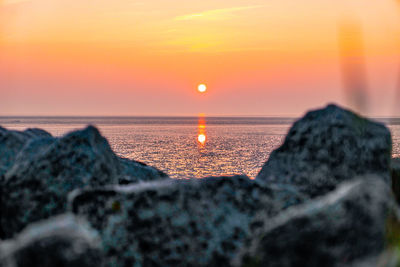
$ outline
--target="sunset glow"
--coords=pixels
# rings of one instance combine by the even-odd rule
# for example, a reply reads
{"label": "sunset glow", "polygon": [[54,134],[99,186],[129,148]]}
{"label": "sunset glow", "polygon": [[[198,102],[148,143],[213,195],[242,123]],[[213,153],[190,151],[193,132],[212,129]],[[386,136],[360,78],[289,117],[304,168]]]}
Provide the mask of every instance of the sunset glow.
{"label": "sunset glow", "polygon": [[202,93],[206,92],[207,88],[205,84],[201,84],[198,86],[198,90],[201,94]]}
{"label": "sunset glow", "polygon": [[[202,110],[215,115],[301,115],[303,111],[333,101],[347,106],[341,69],[338,32],[343,21],[349,19],[358,22],[363,41],[369,94],[372,99],[370,112],[375,115],[391,115],[392,106],[386,103],[394,98],[400,55],[400,10],[395,0],[362,0],[330,1],[326,0],[280,1],[243,0],[191,1],[171,0],[127,1],[123,0],[105,1],[0,0],[0,115],[193,115]],[[207,102],[193,89],[201,81],[208,81]]]}

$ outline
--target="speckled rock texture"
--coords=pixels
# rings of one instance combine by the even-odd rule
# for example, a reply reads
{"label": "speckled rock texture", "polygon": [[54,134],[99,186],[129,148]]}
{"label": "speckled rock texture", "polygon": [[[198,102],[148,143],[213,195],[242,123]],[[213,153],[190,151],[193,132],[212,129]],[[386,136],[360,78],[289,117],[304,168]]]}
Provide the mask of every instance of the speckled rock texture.
{"label": "speckled rock texture", "polygon": [[102,261],[102,254],[101,243],[96,232],[92,230],[84,220],[76,218],[73,214],[65,214],[43,221],[30,225],[13,239],[0,243],[0,267],[86,267],[101,266]]}
{"label": "speckled rock texture", "polygon": [[12,165],[19,151],[23,148],[26,143],[32,139],[44,137],[51,137],[51,135],[44,130],[36,129],[28,129],[24,131],[17,131],[7,130],[4,128],[0,127],[0,176],[4,174]]}
{"label": "speckled rock texture", "polygon": [[[286,198],[288,202],[294,195],[296,200],[288,205],[295,204],[300,199],[307,199],[322,195],[334,189],[339,183],[365,174],[372,175],[377,175],[390,185],[391,137],[390,131],[382,124],[363,118],[349,111],[334,105],[329,105],[323,109],[309,112],[292,126],[288,133],[282,146],[271,153],[269,158],[256,178],[257,180],[276,187],[282,189],[280,198]],[[285,187],[288,191],[285,197]]]}
{"label": "speckled rock texture", "polygon": [[106,139],[100,135],[99,131],[94,127],[90,126],[83,130],[72,132],[61,138],[55,138],[48,136],[32,139],[23,146],[15,157],[13,164],[4,175],[1,183],[0,210],[0,238],[9,238],[30,223],[64,212],[66,208],[66,197],[71,190],[88,186],[99,186],[107,184],[124,184],[136,182],[143,180],[153,180],[169,178],[163,173],[153,168],[140,163],[117,157],[111,149]]}
{"label": "speckled rock texture", "polygon": [[137,185],[75,190],[70,196],[70,209],[78,215],[83,216],[100,232],[106,256],[105,266],[225,266],[251,235],[259,225],[252,223],[252,216],[262,209],[263,214],[275,214],[280,208],[270,197],[271,191],[245,176],[234,176],[184,180],[169,180],[158,182],[143,183]]}
{"label": "speckled rock texture", "polygon": [[243,250],[235,261],[235,266],[339,266],[350,265],[355,261],[380,254],[384,250],[385,242],[385,229],[390,216],[394,216],[398,219],[398,211],[389,186],[379,177],[370,178],[362,177],[362,178],[343,183],[333,192],[304,204],[290,208],[272,219],[262,214],[256,219],[265,224],[259,232],[259,237],[254,239],[250,245]]}

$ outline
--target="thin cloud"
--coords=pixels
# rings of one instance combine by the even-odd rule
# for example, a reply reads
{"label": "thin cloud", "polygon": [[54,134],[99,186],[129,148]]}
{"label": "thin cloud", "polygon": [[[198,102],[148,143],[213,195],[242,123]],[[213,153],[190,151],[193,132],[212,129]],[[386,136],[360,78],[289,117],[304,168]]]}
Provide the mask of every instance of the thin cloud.
{"label": "thin cloud", "polygon": [[264,5],[253,5],[251,6],[243,6],[237,7],[227,8],[208,10],[200,13],[196,13],[180,16],[175,17],[174,20],[179,21],[191,20],[200,19],[210,19],[208,20],[216,19],[220,19],[227,18],[225,17],[231,15],[234,13],[246,10],[249,10],[264,7]]}

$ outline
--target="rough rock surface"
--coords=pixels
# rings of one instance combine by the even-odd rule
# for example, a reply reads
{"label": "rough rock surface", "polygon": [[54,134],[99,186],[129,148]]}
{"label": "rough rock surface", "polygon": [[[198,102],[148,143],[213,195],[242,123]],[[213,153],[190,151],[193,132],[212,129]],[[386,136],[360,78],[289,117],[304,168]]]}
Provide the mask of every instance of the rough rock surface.
{"label": "rough rock surface", "polygon": [[4,128],[0,127],[0,176],[6,172],[10,168],[14,161],[18,153],[28,141],[35,138],[46,137],[51,137],[51,135],[44,130],[36,129],[28,129],[24,131],[19,131],[7,130]]}
{"label": "rough rock surface", "polygon": [[96,232],[89,227],[86,222],[70,214],[65,214],[43,221],[30,225],[17,236],[13,239],[0,243],[0,267],[55,267],[67,267],[86,266],[91,267],[100,265],[102,261],[102,254],[101,243]]}
{"label": "rough rock surface", "polygon": [[385,228],[391,215],[398,218],[397,208],[389,187],[381,178],[363,178],[344,183],[334,191],[326,195],[299,206],[292,207],[272,219],[262,214],[256,219],[265,224],[259,232],[260,237],[255,239],[248,248],[244,250],[236,260],[235,266],[342,266],[357,260],[376,255],[383,251],[385,243]]}
{"label": "rough rock surface", "polygon": [[72,192],[70,196],[70,207],[73,212],[85,217],[100,233],[105,251],[106,257],[106,266],[224,266],[251,235],[259,225],[251,223],[251,219],[257,211],[262,210],[264,214],[275,214],[280,208],[270,199],[271,191],[261,186],[255,181],[245,176],[234,176],[184,180],[170,180],[125,186],[108,187],[101,189],[83,189]]}
{"label": "rough rock surface", "polygon": [[294,123],[286,137],[282,146],[271,153],[269,159],[265,164],[256,179],[270,185],[274,185],[282,189],[288,188],[287,196],[288,200],[295,193],[299,194],[298,199],[322,195],[334,189],[339,183],[364,174],[377,175],[390,185],[391,136],[390,131],[382,124],[365,119],[349,111],[334,105],[329,105],[323,109],[309,112],[301,119]]}
{"label": "rough rock surface", "polygon": [[5,174],[1,185],[2,191],[0,198],[0,238],[9,238],[30,223],[64,212],[66,208],[66,198],[68,193],[74,189],[89,186],[99,186],[107,184],[130,183],[142,180],[161,179],[168,178],[165,174],[155,169],[133,161],[117,157],[111,149],[106,139],[102,137],[96,128],[90,126],[83,130],[72,132],[61,138],[46,137],[33,139],[26,143],[15,158],[13,165]]}

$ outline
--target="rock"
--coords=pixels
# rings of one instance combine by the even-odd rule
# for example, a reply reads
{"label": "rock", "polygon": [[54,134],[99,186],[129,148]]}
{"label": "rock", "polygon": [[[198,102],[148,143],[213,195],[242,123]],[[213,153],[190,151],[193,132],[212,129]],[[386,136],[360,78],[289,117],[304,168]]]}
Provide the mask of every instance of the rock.
{"label": "rock", "polygon": [[392,188],[396,198],[397,202],[400,203],[400,158],[393,158],[391,164],[391,170],[392,184]]}
{"label": "rock", "polygon": [[120,164],[122,168],[121,174],[119,180],[119,184],[127,184],[147,181],[151,181],[169,178],[167,174],[155,168],[149,166],[141,162],[135,161],[130,160],[125,158],[119,158]]}
{"label": "rock", "polygon": [[[103,185],[109,183],[117,183],[117,177],[120,171],[118,159],[111,149],[106,139],[102,137],[96,128],[90,126],[83,130],[72,132],[61,138],[54,138],[46,140],[35,140],[29,143],[11,169],[4,175],[7,181],[41,177],[44,178],[51,177],[52,180],[75,180],[70,183],[78,183],[78,187],[87,184],[89,180],[94,185]],[[71,187],[76,188],[72,184]]]}
{"label": "rock", "polygon": [[0,198],[0,238],[9,238],[30,223],[62,213],[66,210],[66,199],[69,192],[77,188],[82,188],[86,186],[97,186],[112,184],[136,182],[141,180],[162,179],[168,178],[165,174],[153,168],[125,159],[121,159],[114,154],[105,138],[101,136],[99,132],[95,127],[90,126],[85,129],[70,133],[61,138],[46,137],[33,139],[24,146],[15,158],[15,162],[5,175],[2,184],[2,194]]}
{"label": "rock", "polygon": [[251,244],[242,251],[234,262],[234,266],[343,266],[367,258],[373,259],[384,250],[385,242],[386,228],[388,221],[394,218],[398,221],[398,211],[389,187],[381,177],[367,178],[363,177],[343,184],[334,191],[322,197],[301,205],[292,207],[273,218],[263,214],[259,215],[256,220],[264,224],[258,235],[260,237],[254,239]]}
{"label": "rock", "polygon": [[94,127],[89,127],[84,130],[73,132],[62,138],[56,138],[36,139],[29,143],[18,156],[14,164],[5,175],[1,205],[1,227],[5,238],[9,238],[30,223],[64,212],[66,207],[66,199],[68,192],[74,189],[90,185],[101,185],[118,182],[118,159],[111,150],[107,142]]}
{"label": "rock", "polygon": [[[329,105],[323,109],[309,112],[292,126],[288,133],[282,146],[271,153],[269,158],[256,178],[259,181],[282,189],[280,197],[292,202],[291,204],[301,202],[300,199],[307,199],[322,195],[332,190],[340,183],[350,178],[367,174],[373,174],[382,178],[386,183],[390,184],[391,135],[389,130],[383,125],[361,117],[349,111],[334,105]],[[285,195],[286,186],[288,190]]]}
{"label": "rock", "polygon": [[70,214],[65,214],[43,221],[30,225],[12,240],[8,240],[0,243],[0,266],[3,267],[55,267],[65,267],[86,266],[90,267],[95,266],[99,266],[102,262],[102,251],[100,241],[96,232],[89,227],[86,222]]}
{"label": "rock", "polygon": [[46,137],[51,137],[51,135],[44,130],[36,129],[28,129],[24,131],[19,131],[7,130],[1,127],[0,128],[0,176],[4,174],[12,165],[18,153],[28,141],[35,138]]}
{"label": "rock", "polygon": [[392,267],[396,267],[400,265],[400,251],[398,247],[394,249],[388,249],[382,253],[382,254],[377,257],[373,257],[362,260],[359,262],[354,263],[356,264],[351,265],[351,267],[362,267],[369,266],[374,267],[379,266]]}
{"label": "rock", "polygon": [[257,228],[257,224],[251,224],[251,219],[257,211],[262,210],[264,214],[274,214],[280,209],[270,197],[271,191],[245,176],[235,176],[182,180],[168,180],[156,182],[143,183],[135,185],[76,190],[70,194],[69,200],[71,211],[86,218],[101,235],[106,256],[106,266],[210,266],[225,265]]}

